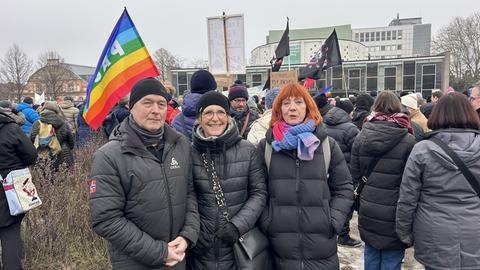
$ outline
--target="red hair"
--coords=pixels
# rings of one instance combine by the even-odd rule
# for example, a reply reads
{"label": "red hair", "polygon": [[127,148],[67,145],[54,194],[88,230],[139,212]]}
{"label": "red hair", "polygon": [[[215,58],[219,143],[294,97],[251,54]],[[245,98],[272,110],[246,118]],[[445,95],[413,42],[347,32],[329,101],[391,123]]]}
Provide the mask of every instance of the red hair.
{"label": "red hair", "polygon": [[298,97],[303,98],[306,105],[306,119],[311,119],[315,121],[315,125],[321,124],[323,120],[314,100],[308,92],[306,88],[301,85],[297,83],[291,83],[283,86],[280,91],[278,95],[275,99],[272,108],[272,117],[270,123],[270,127],[273,127],[276,122],[283,120],[282,113],[281,109],[283,100],[292,97]]}

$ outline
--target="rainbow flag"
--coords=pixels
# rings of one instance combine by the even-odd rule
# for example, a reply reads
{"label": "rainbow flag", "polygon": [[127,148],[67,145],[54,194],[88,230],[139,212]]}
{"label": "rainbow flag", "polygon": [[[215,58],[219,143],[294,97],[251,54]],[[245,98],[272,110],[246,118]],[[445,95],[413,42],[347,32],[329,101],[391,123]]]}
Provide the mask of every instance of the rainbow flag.
{"label": "rainbow flag", "polygon": [[112,108],[119,100],[130,92],[132,86],[140,79],[159,76],[160,74],[145,46],[125,7],[121,16],[111,34],[103,51],[94,73],[87,86],[86,106],[83,112],[83,116],[85,120],[93,129],[97,129],[102,123]]}

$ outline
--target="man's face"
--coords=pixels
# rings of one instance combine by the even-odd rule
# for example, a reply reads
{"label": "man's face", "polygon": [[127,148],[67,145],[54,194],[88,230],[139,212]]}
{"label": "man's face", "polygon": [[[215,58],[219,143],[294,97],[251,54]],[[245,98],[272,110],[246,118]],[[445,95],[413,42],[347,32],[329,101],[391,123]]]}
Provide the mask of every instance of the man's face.
{"label": "man's face", "polygon": [[470,98],[471,103],[474,108],[474,110],[478,110],[480,107],[480,88],[478,87],[476,87],[472,89],[471,94],[469,100]]}
{"label": "man's face", "polygon": [[167,112],[167,101],[163,96],[150,94],[144,97],[134,104],[130,111],[136,123],[141,127],[151,132],[156,132],[164,125]]}
{"label": "man's face", "polygon": [[247,100],[244,98],[235,98],[237,99],[233,99],[230,103],[232,108],[237,111],[244,111],[247,105]]}

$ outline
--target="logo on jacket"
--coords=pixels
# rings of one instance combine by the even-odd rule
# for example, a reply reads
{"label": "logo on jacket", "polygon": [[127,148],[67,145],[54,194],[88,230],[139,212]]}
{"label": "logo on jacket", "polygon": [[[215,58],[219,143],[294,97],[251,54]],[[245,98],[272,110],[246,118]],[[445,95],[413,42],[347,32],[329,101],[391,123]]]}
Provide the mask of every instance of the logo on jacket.
{"label": "logo on jacket", "polygon": [[176,169],[180,169],[179,163],[176,161],[174,157],[173,156],[170,164],[170,168],[171,170]]}

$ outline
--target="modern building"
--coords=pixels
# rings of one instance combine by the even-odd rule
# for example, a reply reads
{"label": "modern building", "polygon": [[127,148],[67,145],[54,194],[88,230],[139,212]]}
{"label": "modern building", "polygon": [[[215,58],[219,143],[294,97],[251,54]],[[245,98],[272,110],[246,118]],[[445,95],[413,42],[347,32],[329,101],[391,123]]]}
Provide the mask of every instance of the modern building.
{"label": "modern building", "polygon": [[[290,55],[284,58],[284,64],[293,64],[308,63],[313,56],[321,47],[324,42],[335,28],[339,41],[339,45],[343,60],[348,61],[367,59],[368,55],[367,47],[363,44],[357,41],[352,41],[352,30],[350,25],[335,26],[322,28],[300,29],[293,29],[289,31],[290,43]],[[271,30],[266,38],[267,43],[257,47],[251,51],[250,65],[255,66],[264,65],[268,65],[273,56],[284,30]]]}
{"label": "modern building", "polygon": [[83,100],[86,95],[86,88],[89,81],[95,71],[95,67],[84,66],[72,64],[60,63],[58,59],[48,59],[46,65],[33,73],[28,80],[26,88],[25,95],[34,96],[34,92],[40,94],[44,92],[46,97],[50,100],[56,98],[53,96],[67,96],[65,95],[73,96],[74,98]]}
{"label": "modern building", "polygon": [[431,24],[422,24],[422,18],[410,18],[400,19],[397,14],[397,18],[391,21],[389,25],[385,27],[379,27],[352,29],[352,40],[362,43],[367,47],[370,59],[381,59],[396,58],[418,56],[426,56],[430,55],[431,36]]}

